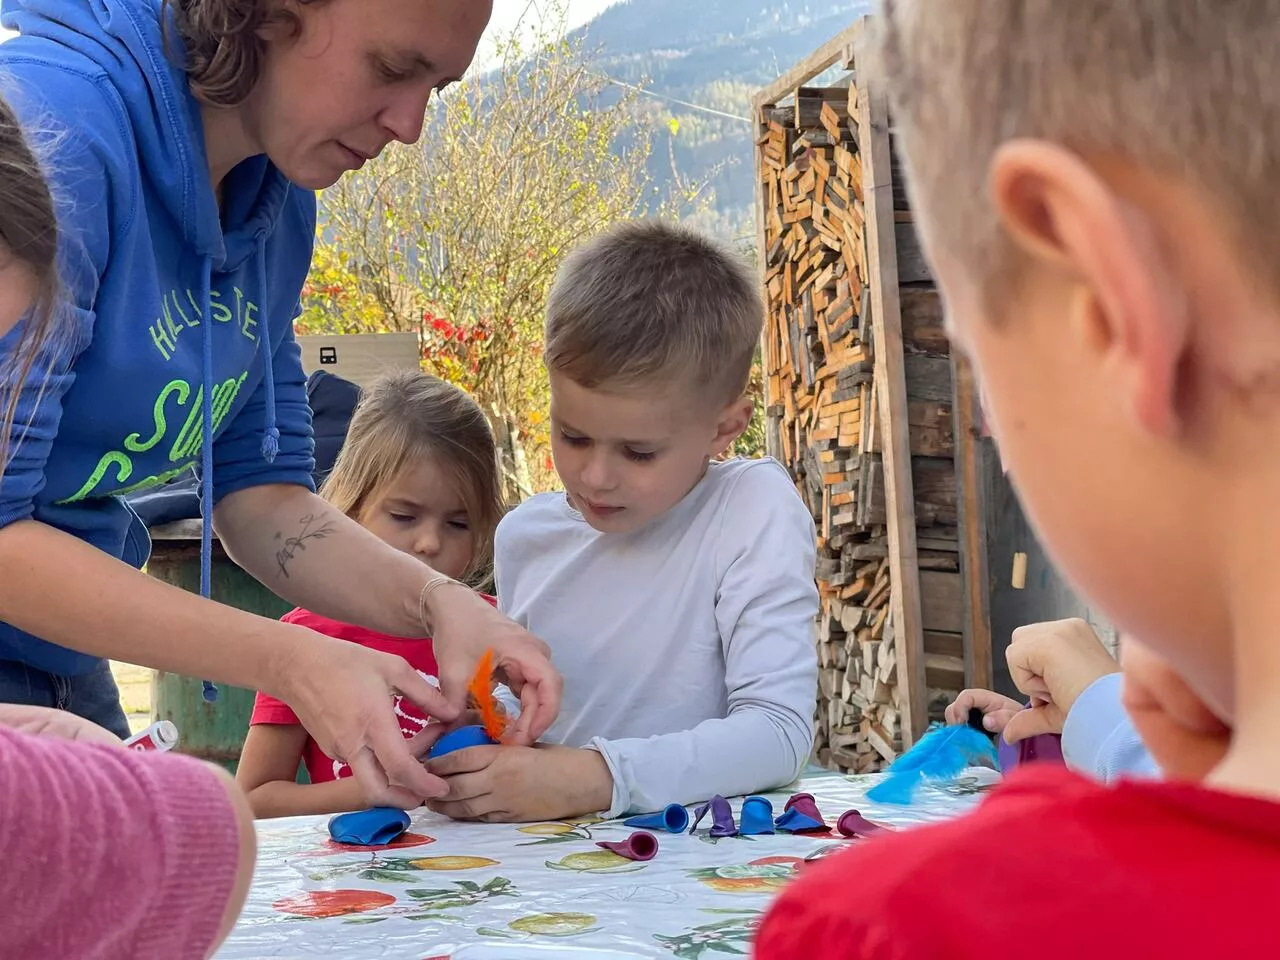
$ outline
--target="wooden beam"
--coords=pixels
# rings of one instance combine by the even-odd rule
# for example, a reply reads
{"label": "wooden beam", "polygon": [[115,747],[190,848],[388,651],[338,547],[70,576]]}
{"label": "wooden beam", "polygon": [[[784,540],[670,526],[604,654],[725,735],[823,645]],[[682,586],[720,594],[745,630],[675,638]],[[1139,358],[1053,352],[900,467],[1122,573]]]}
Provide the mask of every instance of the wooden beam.
{"label": "wooden beam", "polygon": [[872,330],[875,353],[875,379],[878,396],[892,589],[890,603],[894,629],[899,703],[901,712],[903,745],[907,749],[923,734],[928,723],[920,584],[900,303],[887,97],[872,77],[865,75],[855,94],[866,215],[865,233],[871,293]]}
{"label": "wooden beam", "polygon": [[848,69],[852,69],[849,51],[854,48],[863,31],[863,22],[867,17],[861,17],[845,30],[825,43],[802,61],[760,91],[753,100],[753,109],[758,112],[763,105],[777,103],[816,76],[838,63]]}
{"label": "wooden beam", "polygon": [[953,405],[955,465],[957,482],[960,559],[962,585],[965,685],[971,688],[991,689],[993,685],[992,645],[990,615],[990,589],[987,558],[987,541],[980,432],[980,401],[971,364],[953,350],[951,354],[954,389]]}
{"label": "wooden beam", "polygon": [[[763,175],[762,148],[757,145],[754,150],[755,192],[755,216],[758,277],[765,309],[765,316],[760,339],[761,365],[764,394],[758,401],[766,405],[764,421],[766,453],[773,458],[782,459],[781,426],[778,418],[768,415],[768,377],[775,372],[768,367],[769,353],[766,340],[771,336],[770,300],[767,288],[768,260],[766,218],[770,199],[768,186]],[[773,104],[753,104],[753,124],[756,141],[765,133],[767,126],[765,111],[772,108]]]}

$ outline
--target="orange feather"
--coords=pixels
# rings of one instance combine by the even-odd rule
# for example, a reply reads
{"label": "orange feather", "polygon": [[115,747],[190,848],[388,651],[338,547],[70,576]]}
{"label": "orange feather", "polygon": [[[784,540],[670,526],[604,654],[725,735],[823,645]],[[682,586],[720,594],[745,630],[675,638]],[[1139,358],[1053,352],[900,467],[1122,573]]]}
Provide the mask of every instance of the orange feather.
{"label": "orange feather", "polygon": [[468,688],[470,696],[480,713],[482,724],[489,737],[496,741],[501,741],[506,728],[507,720],[501,704],[494,695],[492,687],[493,661],[493,650],[486,650],[480,661],[475,674]]}

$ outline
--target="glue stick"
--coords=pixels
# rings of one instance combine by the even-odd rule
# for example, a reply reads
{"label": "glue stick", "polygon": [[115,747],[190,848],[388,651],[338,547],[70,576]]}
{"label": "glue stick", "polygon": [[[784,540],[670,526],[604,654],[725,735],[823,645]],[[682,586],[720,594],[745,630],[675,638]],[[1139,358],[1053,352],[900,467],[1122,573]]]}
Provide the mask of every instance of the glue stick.
{"label": "glue stick", "polygon": [[125,741],[124,746],[130,750],[164,752],[172,749],[178,743],[178,730],[172,722],[167,720],[161,720]]}

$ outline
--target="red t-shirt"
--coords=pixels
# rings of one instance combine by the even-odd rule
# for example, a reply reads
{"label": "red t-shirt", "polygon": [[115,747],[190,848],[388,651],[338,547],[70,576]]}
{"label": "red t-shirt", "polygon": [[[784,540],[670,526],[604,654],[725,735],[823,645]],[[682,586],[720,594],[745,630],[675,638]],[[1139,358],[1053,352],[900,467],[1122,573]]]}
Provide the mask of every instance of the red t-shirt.
{"label": "red t-shirt", "polygon": [[972,815],[947,823],[855,843],[850,851],[801,869],[800,878],[783,893],[760,926],[755,948],[757,960],[929,960],[1021,956],[1044,960],[1106,960],[1110,958],[1247,958],[1280,956],[1280,925],[1274,912],[1280,902],[1280,804],[1184,784],[1129,781],[1108,788],[1065,770],[1028,768],[1016,773]]}
{"label": "red t-shirt", "polygon": [[[402,657],[431,684],[438,687],[438,668],[431,639],[407,639],[383,634],[334,620],[297,608],[280,619],[285,622],[302,626],[329,636]],[[348,765],[328,757],[309,736],[303,748],[303,762],[313,783],[327,782],[353,775]],[[298,725],[300,721],[291,708],[281,701],[258,692],[250,724]],[[428,718],[411,702],[397,695],[394,700],[394,709],[406,740],[423,730]],[[484,596],[492,604],[496,604],[495,598]]]}

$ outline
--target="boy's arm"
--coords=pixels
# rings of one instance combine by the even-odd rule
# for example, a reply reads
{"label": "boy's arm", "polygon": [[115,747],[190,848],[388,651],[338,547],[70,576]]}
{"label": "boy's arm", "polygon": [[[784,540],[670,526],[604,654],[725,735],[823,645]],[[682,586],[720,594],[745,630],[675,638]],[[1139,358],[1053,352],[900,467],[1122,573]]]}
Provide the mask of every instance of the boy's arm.
{"label": "boy's arm", "polygon": [[772,462],[745,470],[729,497],[721,527],[717,555],[719,582],[716,615],[724,652],[725,676],[706,679],[726,684],[728,716],[704,721],[690,730],[646,739],[594,740],[589,745],[602,754],[614,779],[613,802],[608,815],[660,809],[669,802],[690,803],[718,794],[727,796],[757,792],[789,783],[799,775],[810,757],[817,682],[814,622],[819,603],[814,577],[816,546],[812,520],[783,469]]}
{"label": "boy's arm", "polygon": [[1063,727],[1062,744],[1065,761],[1074,768],[1108,782],[1124,775],[1159,777],[1160,771],[1121,704],[1122,673],[1111,673],[1096,680],[1074,701]]}

